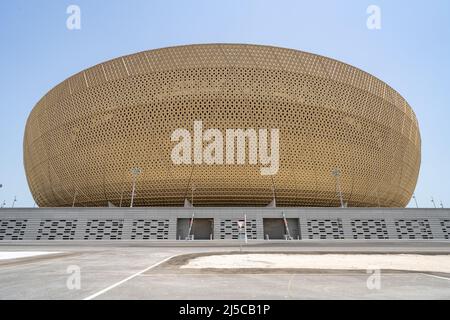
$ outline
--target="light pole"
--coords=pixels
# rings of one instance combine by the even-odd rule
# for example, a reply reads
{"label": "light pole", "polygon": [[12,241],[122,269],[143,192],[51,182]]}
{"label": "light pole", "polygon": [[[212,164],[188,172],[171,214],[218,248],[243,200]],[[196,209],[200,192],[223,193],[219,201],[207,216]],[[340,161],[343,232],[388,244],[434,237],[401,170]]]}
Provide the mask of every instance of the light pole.
{"label": "light pole", "polygon": [[14,196],[14,198],[11,208],[14,208],[14,206],[17,201],[16,196]]}
{"label": "light pole", "polygon": [[431,201],[433,204],[435,209],[436,207],[437,209],[436,204],[433,197],[431,197]]}
{"label": "light pole", "polygon": [[336,181],[337,189],[342,209],[343,207],[344,209],[344,204],[343,199],[340,182],[340,178],[341,174],[340,170],[337,168],[336,168],[332,171],[332,175],[336,178]]}
{"label": "light pole", "polygon": [[122,185],[121,195],[120,200],[119,207],[122,207],[123,195],[124,191],[124,187]]}
{"label": "light pole", "polygon": [[190,237],[193,226],[195,213],[194,206],[194,195],[195,187],[193,184],[191,187],[191,199],[192,211],[192,215],[189,226],[188,233],[188,239],[191,240],[191,237]]}
{"label": "light pole", "polygon": [[72,208],[76,207],[75,206],[76,199],[77,195],[77,190],[75,190],[75,191],[72,204]]}
{"label": "light pole", "polygon": [[193,208],[194,206],[194,192],[196,189],[194,185],[191,187],[191,204]]}
{"label": "light pole", "polygon": [[245,244],[249,243],[248,242],[247,233],[247,217],[245,213],[244,215],[244,228]]}
{"label": "light pole", "polygon": [[380,202],[378,188],[377,186],[376,196],[377,194],[377,202],[378,208],[382,207],[380,206]]}
{"label": "light pole", "polygon": [[[0,207],[0,208],[4,208],[6,205],[6,204],[5,200],[4,200]],[[3,184],[0,184],[0,189],[3,188]]]}
{"label": "light pole", "polygon": [[415,202],[416,208],[420,208],[418,206],[418,204],[415,194],[413,194],[413,198]]}
{"label": "light pole", "polygon": [[133,183],[132,187],[131,202],[130,206],[132,209],[134,200],[135,193],[135,189],[137,176],[141,173],[141,169],[137,167],[135,167],[131,169],[131,172],[133,176]]}

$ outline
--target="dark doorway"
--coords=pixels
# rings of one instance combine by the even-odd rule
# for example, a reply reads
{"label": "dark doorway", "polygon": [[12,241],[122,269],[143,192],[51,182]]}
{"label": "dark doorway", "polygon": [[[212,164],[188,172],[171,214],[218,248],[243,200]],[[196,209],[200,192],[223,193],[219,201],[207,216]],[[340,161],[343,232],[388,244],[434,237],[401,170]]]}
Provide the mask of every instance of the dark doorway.
{"label": "dark doorway", "polygon": [[[279,239],[285,240],[288,233],[286,229],[284,219],[280,218],[264,218],[263,221],[264,235],[265,239],[274,240],[281,240]],[[290,237],[295,240],[299,239],[300,233],[299,223],[299,219],[293,218],[288,218],[287,221]]]}
{"label": "dark doorway", "polygon": [[[209,240],[213,239],[213,225],[214,227],[213,219],[205,218],[194,218],[193,226],[192,227],[191,234],[194,238],[194,240]],[[177,220],[177,239],[184,240],[188,238],[189,227],[191,219],[189,218],[182,218]]]}

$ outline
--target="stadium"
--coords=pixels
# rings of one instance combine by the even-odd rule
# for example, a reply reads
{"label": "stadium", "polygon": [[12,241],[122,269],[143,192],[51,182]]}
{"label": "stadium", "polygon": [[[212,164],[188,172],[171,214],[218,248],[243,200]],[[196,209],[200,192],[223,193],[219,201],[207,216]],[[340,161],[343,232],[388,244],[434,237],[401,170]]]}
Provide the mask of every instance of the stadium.
{"label": "stadium", "polygon": [[[449,151],[450,84],[448,40],[450,1],[439,0],[431,5],[409,3],[407,12],[399,1],[373,3],[287,0],[283,1],[99,1],[42,1],[36,6],[8,0],[2,7],[5,42],[0,115],[3,138],[0,177],[0,300],[146,300],[146,314],[160,310],[168,317],[203,316],[207,318],[248,315],[276,318],[281,311],[299,313],[299,300],[450,299],[450,171],[445,169]],[[420,17],[422,23],[411,25],[410,16]],[[155,300],[156,309],[148,306]]]}
{"label": "stadium", "polygon": [[[411,107],[396,91],[375,77],[350,65],[322,56],[294,50],[267,46],[232,44],[206,44],[181,46],[141,52],[102,63],[72,76],[48,92],[36,105],[28,118],[24,139],[24,164],[29,185],[36,203],[41,207],[130,207],[181,207],[186,204],[210,207],[263,207],[272,203],[284,207],[405,207],[410,200],[417,182],[421,158],[421,142],[417,119]],[[278,152],[278,169],[270,174],[261,174],[261,164],[251,147],[251,134],[242,136],[241,150],[244,154],[241,162],[174,162],[171,156],[176,145],[171,137],[177,129],[194,135],[195,125],[200,121],[203,127],[201,132],[239,130],[245,133],[279,130],[279,151],[268,143],[267,154]],[[196,146],[207,147],[207,141],[200,139]]]}

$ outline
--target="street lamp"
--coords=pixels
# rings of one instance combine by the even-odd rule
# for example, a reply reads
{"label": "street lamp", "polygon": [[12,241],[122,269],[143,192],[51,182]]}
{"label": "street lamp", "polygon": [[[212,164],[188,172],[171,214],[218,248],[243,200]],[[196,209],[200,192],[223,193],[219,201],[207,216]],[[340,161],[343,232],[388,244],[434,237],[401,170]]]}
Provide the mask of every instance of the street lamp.
{"label": "street lamp", "polygon": [[76,207],[75,206],[76,199],[77,195],[77,188],[74,193],[73,201],[72,204],[72,208]]}
{"label": "street lamp", "polygon": [[192,184],[191,191],[191,204],[193,208],[194,205],[194,192],[196,189],[197,188],[193,185]]}
{"label": "street lamp", "polygon": [[192,216],[189,224],[188,235],[188,239],[191,240],[191,233],[193,226],[195,214],[194,205],[194,192],[196,188],[193,184],[191,187],[191,203],[193,211],[192,212]]}
{"label": "street lamp", "polygon": [[124,187],[122,185],[121,195],[120,200],[119,207],[122,207],[123,195],[124,191]]}
{"label": "street lamp", "polygon": [[435,209],[436,207],[437,209],[436,204],[433,197],[431,197],[431,201],[433,204]]}
{"label": "street lamp", "polygon": [[13,199],[12,207],[10,208],[14,208],[14,206],[17,201],[16,196],[14,196],[14,201]]}
{"label": "street lamp", "polygon": [[135,193],[135,189],[137,176],[143,171],[140,168],[136,167],[135,167],[131,169],[131,172],[133,176],[133,182],[131,198],[131,202],[130,206],[132,209],[134,200]]}
{"label": "street lamp", "polygon": [[336,178],[336,182],[337,188],[338,193],[342,209],[343,207],[344,209],[344,204],[343,199],[340,182],[340,178],[341,174],[340,170],[337,168],[336,168],[332,171],[332,175]]}
{"label": "street lamp", "polygon": [[[0,207],[0,208],[4,208],[6,205],[6,204],[5,200],[4,200]],[[3,184],[0,184],[0,188],[4,187],[3,186]]]}
{"label": "street lamp", "polygon": [[418,204],[415,194],[413,194],[413,198],[415,202],[416,208],[418,208]]}

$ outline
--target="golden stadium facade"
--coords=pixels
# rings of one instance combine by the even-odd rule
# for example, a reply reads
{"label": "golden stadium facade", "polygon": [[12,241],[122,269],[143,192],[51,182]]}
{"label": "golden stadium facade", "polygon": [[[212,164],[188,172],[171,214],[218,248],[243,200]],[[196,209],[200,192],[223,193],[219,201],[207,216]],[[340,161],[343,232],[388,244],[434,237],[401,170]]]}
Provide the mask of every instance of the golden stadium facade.
{"label": "golden stadium facade", "polygon": [[[141,172],[136,178],[135,206],[182,206],[186,198],[194,201],[194,206],[264,206],[271,202],[274,195],[278,206],[340,206],[339,189],[348,207],[404,207],[410,200],[418,178],[421,156],[421,142],[417,119],[405,99],[382,81],[352,66],[324,57],[294,50],[258,45],[209,44],[173,47],[148,51],[118,58],[87,69],[65,80],[50,91],[37,103],[27,121],[24,140],[24,161],[28,183],[38,206],[83,206],[130,205],[133,181],[132,168],[140,168]],[[201,120],[206,128],[217,128],[224,131],[230,128],[278,128],[280,132],[280,168],[275,176],[260,175],[260,165],[175,165],[170,158],[174,144],[169,137],[176,128],[192,129],[194,122]],[[331,173],[337,168],[341,172],[338,178]]]}

